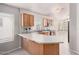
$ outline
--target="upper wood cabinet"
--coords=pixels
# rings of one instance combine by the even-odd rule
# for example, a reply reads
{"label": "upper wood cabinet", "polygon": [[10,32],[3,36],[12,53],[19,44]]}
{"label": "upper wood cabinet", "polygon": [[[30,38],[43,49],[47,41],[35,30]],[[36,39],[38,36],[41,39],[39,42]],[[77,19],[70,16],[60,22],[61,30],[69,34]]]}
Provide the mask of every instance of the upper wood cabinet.
{"label": "upper wood cabinet", "polygon": [[43,18],[43,25],[44,27],[48,27],[53,25],[53,19],[47,18]]}
{"label": "upper wood cabinet", "polygon": [[32,15],[30,15],[30,24],[28,25],[33,26],[34,26],[34,16]]}
{"label": "upper wood cabinet", "polygon": [[29,27],[34,26],[34,16],[29,14],[23,13],[22,16],[22,26],[25,27]]}
{"label": "upper wood cabinet", "polygon": [[48,19],[43,19],[43,25],[44,27],[48,27]]}

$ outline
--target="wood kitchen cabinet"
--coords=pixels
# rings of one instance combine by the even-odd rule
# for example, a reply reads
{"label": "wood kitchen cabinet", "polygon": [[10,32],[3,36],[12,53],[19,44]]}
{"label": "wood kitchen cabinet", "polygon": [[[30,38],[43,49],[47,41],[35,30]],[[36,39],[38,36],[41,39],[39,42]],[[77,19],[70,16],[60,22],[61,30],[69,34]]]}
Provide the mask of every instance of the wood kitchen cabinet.
{"label": "wood kitchen cabinet", "polygon": [[43,54],[43,46],[39,46],[42,45],[42,44],[35,43],[35,42],[25,38],[22,38],[21,42],[21,46],[22,48],[30,53],[35,55],[38,54],[40,55]]}
{"label": "wood kitchen cabinet", "polygon": [[30,15],[30,24],[28,25],[33,26],[34,26],[34,16],[32,15]]}
{"label": "wood kitchen cabinet", "polygon": [[43,26],[46,27],[53,26],[54,22],[53,24],[54,20],[53,19],[47,18],[43,18]]}
{"label": "wood kitchen cabinet", "polygon": [[22,38],[22,37],[20,38],[24,40],[21,40],[21,47],[28,51],[29,49],[28,48],[29,44],[27,43],[29,43],[27,39],[26,41],[26,38]]}
{"label": "wood kitchen cabinet", "polygon": [[48,19],[43,19],[43,25],[44,27],[48,27]]}
{"label": "wood kitchen cabinet", "polygon": [[29,27],[34,26],[34,16],[29,14],[23,13],[22,16],[22,26],[25,27]]}
{"label": "wood kitchen cabinet", "polygon": [[22,38],[21,45],[22,48],[30,53],[30,54],[35,55],[59,55],[59,43],[49,43],[47,44],[43,43],[45,44],[41,43],[37,43],[31,40],[26,38]]}

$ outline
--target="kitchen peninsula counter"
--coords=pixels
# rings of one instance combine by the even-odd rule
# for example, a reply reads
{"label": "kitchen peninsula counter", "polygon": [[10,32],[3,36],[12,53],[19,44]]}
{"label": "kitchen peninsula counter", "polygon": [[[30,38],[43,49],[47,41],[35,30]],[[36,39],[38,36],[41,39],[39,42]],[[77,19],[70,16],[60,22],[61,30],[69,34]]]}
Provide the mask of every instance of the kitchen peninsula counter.
{"label": "kitchen peninsula counter", "polygon": [[30,33],[26,34],[20,34],[18,35],[24,38],[26,38],[33,41],[37,43],[43,43],[41,44],[45,43],[43,44],[48,43],[50,43],[48,44],[53,43],[63,43],[62,38],[58,38],[57,36],[43,35],[38,33]]}
{"label": "kitchen peninsula counter", "polygon": [[63,43],[63,38],[60,37],[60,38],[56,36],[43,35],[38,33],[28,33],[26,34],[18,34],[21,38],[22,39],[21,42],[21,47],[25,50],[32,54],[37,55],[59,55],[59,44],[62,43]]}

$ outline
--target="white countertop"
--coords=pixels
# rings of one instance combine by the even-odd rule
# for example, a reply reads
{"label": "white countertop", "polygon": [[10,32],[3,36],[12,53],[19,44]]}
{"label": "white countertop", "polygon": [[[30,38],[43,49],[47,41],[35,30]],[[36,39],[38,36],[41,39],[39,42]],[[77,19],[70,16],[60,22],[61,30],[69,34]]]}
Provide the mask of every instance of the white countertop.
{"label": "white countertop", "polygon": [[29,33],[27,34],[17,34],[20,36],[24,38],[26,38],[30,40],[35,41],[37,43],[44,43],[42,44],[47,43],[63,43],[63,37],[60,37],[60,38],[57,36],[50,36],[41,34],[35,33]]}

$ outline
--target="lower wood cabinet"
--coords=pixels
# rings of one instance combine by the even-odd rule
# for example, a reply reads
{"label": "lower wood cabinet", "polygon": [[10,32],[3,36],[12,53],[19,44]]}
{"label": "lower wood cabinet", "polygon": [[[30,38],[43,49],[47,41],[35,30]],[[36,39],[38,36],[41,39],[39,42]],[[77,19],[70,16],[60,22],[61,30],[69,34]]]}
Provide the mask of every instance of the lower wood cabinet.
{"label": "lower wood cabinet", "polygon": [[22,48],[27,51],[31,54],[36,55],[59,55],[59,43],[46,44],[41,44],[40,42],[40,44],[25,38],[22,38],[21,45]]}
{"label": "lower wood cabinet", "polygon": [[55,43],[57,44],[53,43],[55,44],[44,44],[43,47],[43,54],[46,55],[59,55],[59,44]]}

